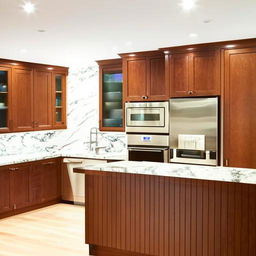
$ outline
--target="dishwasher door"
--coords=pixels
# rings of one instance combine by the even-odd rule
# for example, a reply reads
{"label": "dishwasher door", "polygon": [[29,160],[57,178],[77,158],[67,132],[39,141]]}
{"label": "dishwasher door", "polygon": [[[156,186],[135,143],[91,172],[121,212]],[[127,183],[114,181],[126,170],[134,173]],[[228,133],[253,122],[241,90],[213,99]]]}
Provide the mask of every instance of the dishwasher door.
{"label": "dishwasher door", "polygon": [[65,201],[72,202],[75,204],[84,205],[85,203],[85,175],[83,174],[74,173],[73,170],[75,168],[84,167],[87,165],[99,164],[103,163],[107,163],[107,161],[105,160],[82,159],[75,158],[64,158],[63,162],[62,175],[62,199]]}

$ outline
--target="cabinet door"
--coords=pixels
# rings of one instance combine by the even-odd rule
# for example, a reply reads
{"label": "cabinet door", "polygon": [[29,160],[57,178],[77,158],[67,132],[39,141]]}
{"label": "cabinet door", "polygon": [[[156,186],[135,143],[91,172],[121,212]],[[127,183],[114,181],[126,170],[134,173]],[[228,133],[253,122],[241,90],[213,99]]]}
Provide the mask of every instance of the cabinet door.
{"label": "cabinet door", "polygon": [[53,108],[52,91],[52,76],[51,72],[39,70],[35,70],[34,75],[34,126],[35,130],[39,130],[48,129],[52,128]]}
{"label": "cabinet door", "polygon": [[148,60],[148,67],[147,72],[148,74],[147,91],[148,100],[156,101],[161,100],[168,100],[169,98],[169,89],[165,82],[165,61],[164,56],[160,57],[149,57]]}
{"label": "cabinet door", "polygon": [[225,129],[224,138],[224,155],[225,165],[235,167],[252,168],[256,168],[256,156],[255,158],[256,146],[256,98],[256,48],[247,49],[225,50],[225,112],[224,131]]}
{"label": "cabinet door", "polygon": [[147,92],[146,85],[147,87],[147,62],[146,57],[136,57],[134,58],[124,59],[123,64],[124,81],[125,95],[125,100],[128,101],[141,101],[146,96]]}
{"label": "cabinet door", "polygon": [[53,124],[54,128],[59,129],[64,129],[67,127],[66,120],[66,74],[62,73],[53,73],[53,104],[54,108],[53,115]]}
{"label": "cabinet door", "polygon": [[190,86],[189,88],[191,74],[190,76],[192,69],[189,54],[174,54],[169,56],[169,63],[170,71],[169,69],[170,75],[170,93],[171,97],[184,97],[189,96],[189,94]]}
{"label": "cabinet door", "polygon": [[0,133],[5,132],[10,132],[11,128],[10,126],[11,114],[11,99],[10,95],[11,91],[11,69],[3,66],[0,66]]}
{"label": "cabinet door", "polygon": [[10,195],[11,191],[10,186],[10,171],[8,168],[4,167],[0,168],[0,207],[0,213],[2,213],[7,212],[12,210],[11,199]]}
{"label": "cabinet door", "polygon": [[124,131],[123,111],[123,80],[122,67],[121,67],[109,68],[104,68],[100,67],[100,88],[99,86],[100,94],[100,131]]}
{"label": "cabinet door", "polygon": [[13,198],[14,205],[15,205],[14,209],[20,209],[26,207],[30,205],[29,181],[29,177],[31,165],[25,165],[23,166],[16,166],[10,169],[14,169],[11,172],[11,180],[12,184],[11,186]]}
{"label": "cabinet door", "polygon": [[34,129],[33,124],[33,70],[25,68],[24,69],[20,68],[15,68],[13,72],[12,94],[13,114],[13,131],[29,131]]}
{"label": "cabinet door", "polygon": [[190,87],[190,91],[192,91],[192,96],[203,96],[220,95],[221,79],[221,70],[220,53],[219,49],[214,51],[210,51],[198,52],[191,53],[191,58],[193,70],[191,80]]}
{"label": "cabinet door", "polygon": [[52,160],[46,161],[42,163],[41,162],[42,167],[43,177],[43,200],[46,201],[53,200],[59,198],[61,194],[60,189],[60,174],[61,176],[60,170],[60,166],[58,161],[54,159]]}
{"label": "cabinet door", "polygon": [[34,163],[31,169],[30,168],[29,181],[29,188],[30,200],[31,204],[35,204],[43,202],[43,170],[42,166],[43,167],[41,163]]}

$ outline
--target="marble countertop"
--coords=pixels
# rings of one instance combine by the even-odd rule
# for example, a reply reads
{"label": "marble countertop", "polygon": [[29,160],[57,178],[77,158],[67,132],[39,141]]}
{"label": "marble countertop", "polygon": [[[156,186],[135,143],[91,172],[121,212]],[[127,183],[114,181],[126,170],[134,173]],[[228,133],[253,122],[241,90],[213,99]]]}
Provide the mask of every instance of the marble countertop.
{"label": "marble countertop", "polygon": [[124,173],[139,174],[160,176],[173,177],[187,178],[204,180],[208,180],[230,182],[242,183],[251,184],[256,184],[256,169],[250,169],[223,167],[215,167],[195,165],[161,163],[151,162],[124,161],[119,161],[111,163],[104,164],[92,165],[88,165],[84,168],[78,168],[76,172],[82,173],[87,170],[96,171],[113,172]]}
{"label": "marble countertop", "polygon": [[107,160],[126,160],[128,156],[123,154],[113,153],[97,154],[93,152],[70,152],[64,153],[66,152],[58,153],[47,153],[42,153],[24,154],[16,155],[0,156],[0,166],[15,164],[23,163],[28,162],[42,160],[46,159],[59,157],[76,158],[92,159]]}

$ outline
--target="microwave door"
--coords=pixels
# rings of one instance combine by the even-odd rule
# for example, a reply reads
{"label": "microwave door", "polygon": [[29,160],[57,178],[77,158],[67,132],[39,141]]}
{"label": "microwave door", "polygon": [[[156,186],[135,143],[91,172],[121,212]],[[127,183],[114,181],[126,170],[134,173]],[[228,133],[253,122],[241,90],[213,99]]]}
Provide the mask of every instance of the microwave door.
{"label": "microwave door", "polygon": [[164,121],[165,113],[164,114],[165,109],[163,108],[128,108],[127,111],[127,126],[134,127],[164,127],[165,125],[165,119]]}

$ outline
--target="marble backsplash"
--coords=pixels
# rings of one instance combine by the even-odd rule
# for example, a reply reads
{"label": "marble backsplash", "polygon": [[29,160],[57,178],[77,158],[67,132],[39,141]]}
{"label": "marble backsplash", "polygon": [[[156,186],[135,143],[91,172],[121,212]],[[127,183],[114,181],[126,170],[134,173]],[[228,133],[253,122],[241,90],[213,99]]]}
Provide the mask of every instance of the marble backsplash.
{"label": "marble backsplash", "polygon": [[[89,145],[90,129],[93,127],[98,127],[99,96],[98,81],[98,67],[95,66],[79,69],[70,68],[67,90],[67,101],[68,129],[64,130],[57,130],[34,132],[0,134],[0,156],[41,153],[45,152],[50,153],[58,153],[85,152],[89,151]],[[99,138],[99,145],[104,146],[103,153],[121,153],[126,151],[126,137],[124,133],[110,133],[100,133]]]}

